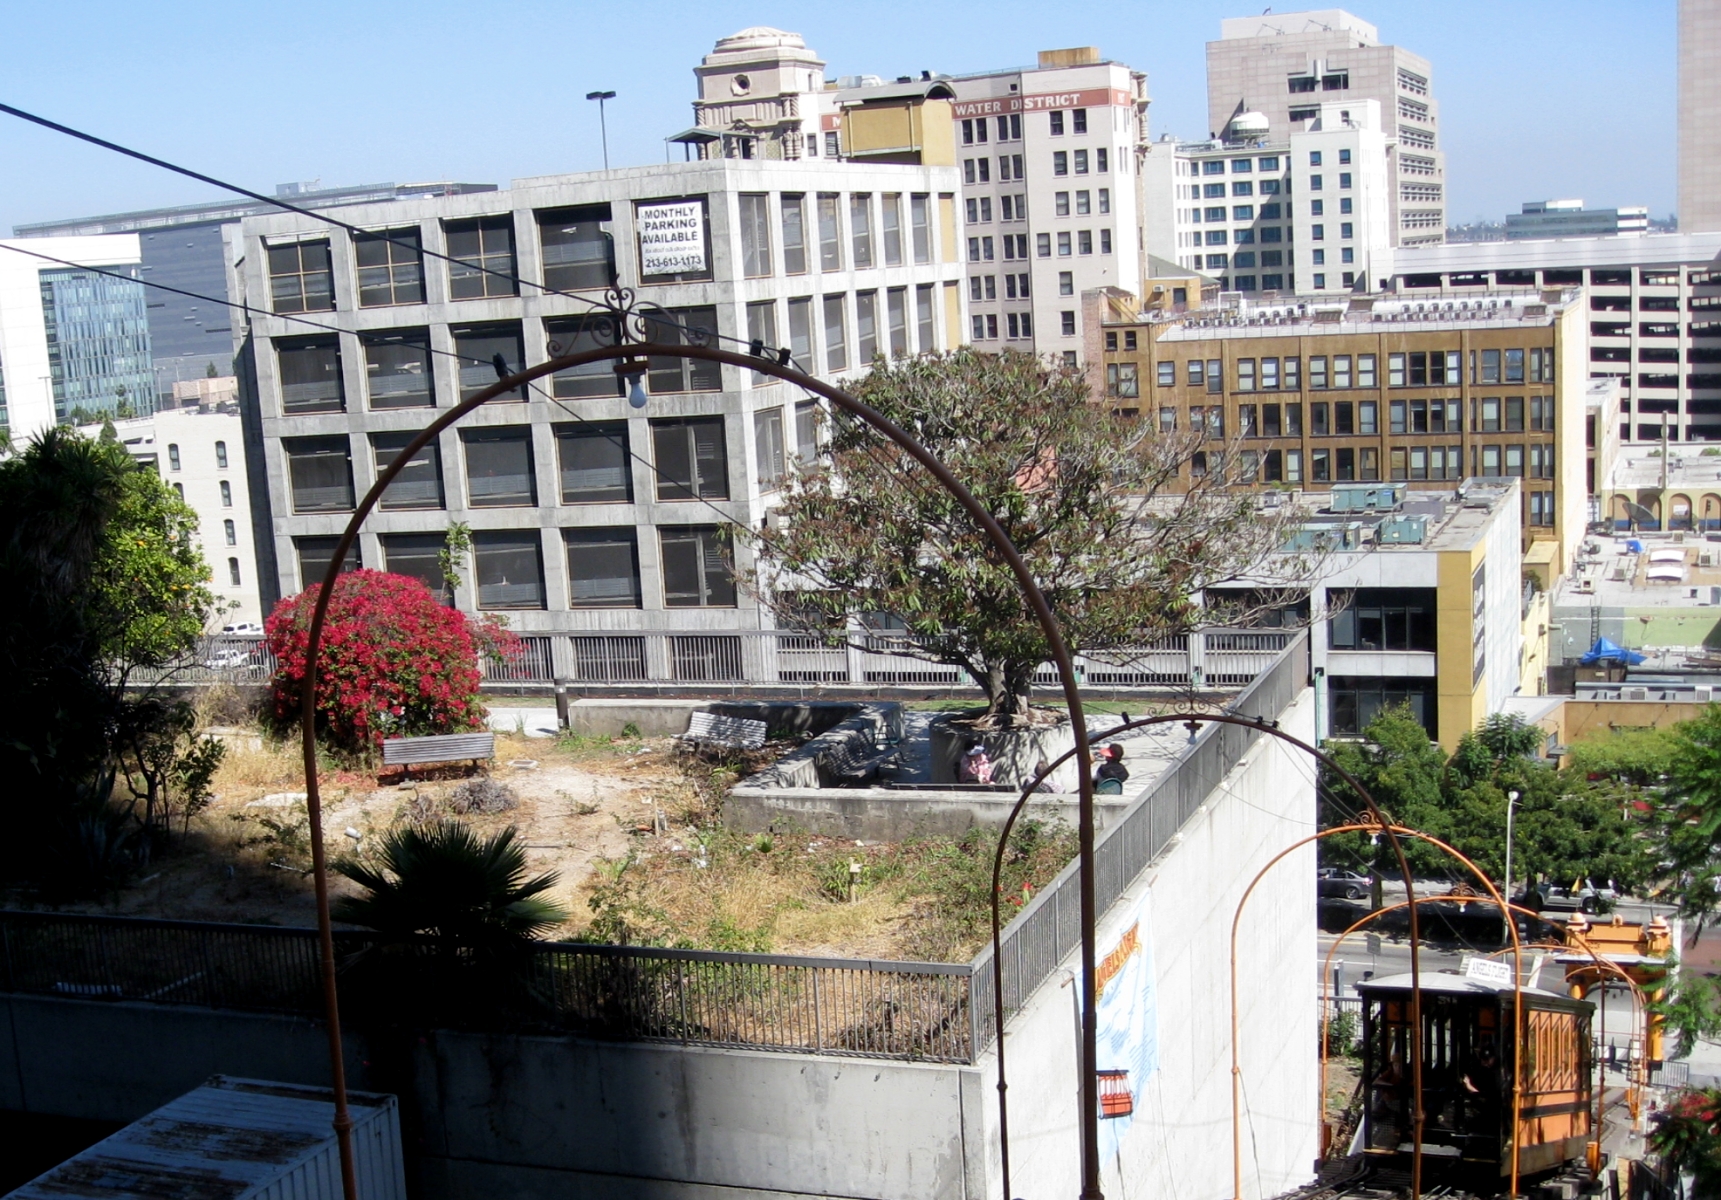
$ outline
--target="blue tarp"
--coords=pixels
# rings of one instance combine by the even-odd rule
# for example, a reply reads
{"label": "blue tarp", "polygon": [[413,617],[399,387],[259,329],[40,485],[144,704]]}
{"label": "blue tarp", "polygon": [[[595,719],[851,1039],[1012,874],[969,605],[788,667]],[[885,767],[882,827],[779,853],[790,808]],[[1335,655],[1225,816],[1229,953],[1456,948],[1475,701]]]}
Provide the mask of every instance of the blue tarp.
{"label": "blue tarp", "polygon": [[1616,662],[1628,665],[1637,665],[1646,661],[1645,656],[1622,648],[1604,637],[1598,639],[1588,652],[1581,657],[1580,663],[1584,665],[1593,665],[1604,662]]}
{"label": "blue tarp", "polygon": [[1627,550],[1633,553],[1642,553],[1645,548],[1644,544],[1640,539],[1632,538],[1627,541],[1626,546]]}

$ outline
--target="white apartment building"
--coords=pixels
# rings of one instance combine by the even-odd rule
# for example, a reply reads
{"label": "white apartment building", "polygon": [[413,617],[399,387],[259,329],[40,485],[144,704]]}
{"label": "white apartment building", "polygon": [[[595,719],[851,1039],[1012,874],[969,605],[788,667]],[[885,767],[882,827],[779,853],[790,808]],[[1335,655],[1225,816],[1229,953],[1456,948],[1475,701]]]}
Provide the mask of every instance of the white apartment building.
{"label": "white apartment building", "polygon": [[1305,129],[1280,142],[1266,136],[1267,121],[1258,113],[1243,113],[1228,125],[1225,138],[1195,144],[1163,140],[1147,147],[1142,169],[1148,252],[1219,279],[1223,291],[1276,292],[1313,296],[1368,290],[1391,270],[1391,163],[1376,101],[1326,103]]}
{"label": "white apartment building", "polygon": [[[967,318],[957,235],[957,174],[951,167],[727,159],[518,180],[507,190],[343,208],[342,217],[395,240],[357,239],[296,213],[246,218],[229,247],[237,293],[274,315],[255,316],[238,345],[247,369],[248,456],[266,480],[265,605],[320,578],[355,502],[408,439],[445,407],[495,382],[494,357],[511,370],[608,340],[590,304],[613,278],[680,324],[716,331],[730,349],[786,345],[802,368],[834,380],[865,370],[875,356],[947,349],[960,342]],[[574,643],[611,666],[643,653],[640,632],[684,631],[719,657],[699,678],[723,678],[740,640],[713,635],[772,627],[770,616],[733,578],[752,564],[734,529],[758,529],[791,456],[812,451],[821,412],[805,392],[744,369],[671,358],[651,363],[646,409],[632,408],[608,363],[544,378],[519,397],[487,404],[417,457],[365,525],[356,561],[446,586],[438,556],[452,522],[470,526],[475,550],[453,598],[460,608],[506,614],[512,629],[555,649],[557,674],[578,679],[590,662],[560,661]],[[667,217],[689,233],[671,261],[653,231]],[[341,332],[328,334],[293,322],[299,313]],[[399,243],[454,256],[457,266],[403,248]],[[674,325],[661,325],[657,338],[684,338]]]}
{"label": "white apartment building", "polygon": [[1472,243],[1400,249],[1394,254],[1394,287],[1407,299],[1440,299],[1447,304],[1486,294],[1491,287],[1587,287],[1589,375],[1593,378],[1617,378],[1621,383],[1619,437],[1625,443],[1659,441],[1665,432],[1670,441],[1721,441],[1721,261],[1721,233],[1677,233]]}
{"label": "white apartment building", "polygon": [[1103,59],[1095,48],[1040,52],[1038,68],[954,77],[957,152],[963,179],[964,256],[968,266],[969,340],[980,346],[1009,346],[1059,357],[1073,366],[1082,346],[1079,296],[1086,290],[1110,286],[1138,293],[1145,270],[1138,152],[1146,140],[1146,77],[1121,63]]}
{"label": "white apartment building", "polygon": [[[825,81],[823,64],[798,35],[759,26],[720,40],[695,70],[700,97],[694,104],[696,127],[671,138],[711,158],[814,159],[852,163],[957,161],[962,174],[960,221],[969,314],[964,336],[978,346],[1054,354],[1073,364],[1081,347],[1079,295],[1085,290],[1111,286],[1139,292],[1146,262],[1137,156],[1146,136],[1146,76],[1087,47],[1040,52],[1037,67],[953,77],[926,72],[888,82],[870,74]],[[901,102],[918,104],[893,140],[852,119],[857,112]],[[938,120],[951,122],[947,131],[931,128]]]}
{"label": "white apartment building", "polygon": [[[118,234],[0,241],[0,425],[19,443],[77,415],[93,416],[125,407],[145,413],[154,409],[155,394],[138,235]],[[79,268],[101,268],[106,274]]]}
{"label": "white apartment building", "polygon": [[[136,462],[154,469],[199,516],[199,546],[211,572],[209,584],[218,605],[212,628],[241,623],[260,623],[263,617],[241,417],[233,396],[235,380],[230,377],[195,381],[222,399],[161,410],[150,416],[113,421],[117,437]],[[80,431],[93,438],[100,435],[101,425],[88,425]],[[189,392],[194,385],[180,384]]]}
{"label": "white apartment building", "polygon": [[1438,104],[1431,91],[1431,66],[1427,60],[1401,47],[1380,44],[1378,28],[1339,8],[1225,19],[1220,40],[1207,43],[1209,121],[1213,136],[1219,136],[1239,113],[1254,112],[1267,117],[1266,136],[1283,141],[1321,118],[1326,103],[1341,100],[1354,110],[1364,100],[1376,101],[1389,151],[1390,198],[1389,221],[1393,245],[1412,246],[1442,243],[1447,225],[1444,192],[1445,162],[1438,131]]}

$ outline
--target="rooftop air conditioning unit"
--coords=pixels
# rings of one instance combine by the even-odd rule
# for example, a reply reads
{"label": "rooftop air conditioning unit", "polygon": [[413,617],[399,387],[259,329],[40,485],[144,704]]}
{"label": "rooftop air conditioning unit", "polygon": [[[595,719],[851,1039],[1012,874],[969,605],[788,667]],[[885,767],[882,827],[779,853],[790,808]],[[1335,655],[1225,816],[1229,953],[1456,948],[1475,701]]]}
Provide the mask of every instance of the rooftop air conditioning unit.
{"label": "rooftop air conditioning unit", "polygon": [[1647,688],[1639,686],[1640,687],[1626,687],[1621,689],[1621,699],[1629,701],[1645,701],[1648,697]]}
{"label": "rooftop air conditioning unit", "polygon": [[1704,685],[1694,686],[1693,690],[1695,702],[1707,704],[1712,701],[1713,690],[1712,686]]}

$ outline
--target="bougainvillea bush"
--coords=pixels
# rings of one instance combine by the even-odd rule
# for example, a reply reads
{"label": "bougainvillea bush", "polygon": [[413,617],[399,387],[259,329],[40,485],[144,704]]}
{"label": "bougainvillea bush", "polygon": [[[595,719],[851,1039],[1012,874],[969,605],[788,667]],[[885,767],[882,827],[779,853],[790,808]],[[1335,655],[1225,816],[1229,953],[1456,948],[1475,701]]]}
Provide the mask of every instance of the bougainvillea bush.
{"label": "bougainvillea bush", "polygon": [[[494,620],[478,620],[445,605],[417,578],[370,570],[344,573],[334,586],[321,641],[316,685],[319,737],[334,748],[355,752],[374,747],[386,736],[411,736],[457,732],[481,727],[486,711],[480,699],[481,656],[512,657],[519,653],[519,639]],[[310,620],[321,584],[279,602],[265,624],[268,645],[281,665],[272,682],[274,718],[283,731],[299,720]]]}

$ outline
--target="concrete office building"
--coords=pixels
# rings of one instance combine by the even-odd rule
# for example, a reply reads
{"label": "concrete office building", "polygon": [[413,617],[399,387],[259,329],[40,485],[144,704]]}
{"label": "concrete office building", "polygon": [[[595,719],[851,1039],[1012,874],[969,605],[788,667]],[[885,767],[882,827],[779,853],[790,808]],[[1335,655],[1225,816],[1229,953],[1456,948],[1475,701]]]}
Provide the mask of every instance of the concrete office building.
{"label": "concrete office building", "polygon": [[[386,241],[358,240],[296,213],[247,218],[231,242],[236,293],[276,315],[256,317],[243,340],[252,471],[267,482],[258,532],[267,570],[263,606],[320,578],[357,497],[434,412],[494,382],[495,355],[511,369],[607,341],[607,329],[578,295],[551,295],[479,271],[480,266],[597,299],[614,276],[681,323],[791,349],[798,365],[831,379],[864,370],[875,355],[948,349],[960,341],[965,322],[953,168],[753,159],[709,161],[520,180],[508,190],[356,207],[342,216],[405,243],[456,256],[455,267]],[[731,678],[741,640],[716,635],[775,624],[729,572],[751,562],[730,531],[757,528],[792,455],[812,452],[819,412],[801,391],[731,367],[671,359],[651,364],[646,410],[630,408],[608,363],[543,380],[513,403],[495,402],[444,435],[405,472],[365,528],[357,561],[445,585],[436,558],[451,522],[470,525],[476,550],[454,599],[462,608],[504,613],[523,635],[574,634],[590,660],[555,664],[563,677],[635,678],[641,631],[685,631],[702,663],[681,678]],[[669,219],[693,234],[678,247],[661,242],[654,227]],[[344,332],[323,334],[292,321],[301,311]]]}
{"label": "concrete office building", "polygon": [[940,161],[949,142],[964,174],[961,211],[969,320],[964,336],[978,346],[1056,354],[1074,363],[1080,345],[1078,296],[1089,288],[1114,286],[1136,291],[1146,270],[1136,156],[1146,137],[1146,77],[1088,47],[1040,52],[1037,67],[953,77],[925,73],[888,82],[877,76],[850,76],[826,83],[823,63],[796,34],[760,27],[721,40],[695,71],[700,91],[694,128],[672,137],[708,158],[823,159],[856,163]]}
{"label": "concrete office building", "polygon": [[1141,167],[1149,254],[1219,278],[1222,290],[1318,295],[1369,289],[1373,276],[1390,272],[1392,246],[1390,162],[1377,102],[1337,101],[1321,105],[1321,115],[1283,142],[1264,137],[1265,117],[1245,112],[1229,124],[1224,138],[1202,143],[1156,142],[1146,148]]}
{"label": "concrete office building", "polygon": [[1442,243],[1447,222],[1444,189],[1445,161],[1438,130],[1438,104],[1431,92],[1431,66],[1427,60],[1401,47],[1380,44],[1377,27],[1343,10],[1329,9],[1223,20],[1220,40],[1207,43],[1209,128],[1216,137],[1242,112],[1255,112],[1267,117],[1266,137],[1284,141],[1319,118],[1326,101],[1379,102],[1383,132],[1391,149],[1390,227],[1394,246]]}
{"label": "concrete office building", "polygon": [[[141,252],[140,278],[148,283],[162,284],[217,299],[227,295],[221,229],[247,216],[278,211],[274,206],[237,197],[227,200],[74,219],[32,223],[13,227],[16,238],[77,237],[134,233]],[[174,382],[203,378],[211,364],[219,376],[231,376],[234,316],[227,307],[153,288],[147,291],[148,317],[157,396],[170,396]],[[416,184],[381,184],[327,189],[315,182],[278,185],[276,195],[299,206],[321,209],[410,197],[495,190],[494,185],[439,182]]]}
{"label": "concrete office building", "polygon": [[1590,375],[1621,380],[1619,438],[1626,443],[1661,440],[1664,423],[1670,441],[1721,441],[1721,266],[1721,232],[1474,243],[1400,249],[1394,256],[1394,287],[1407,300],[1473,307],[1497,288],[1586,286]]}
{"label": "concrete office building", "polygon": [[[135,461],[156,471],[199,516],[199,546],[211,571],[209,585],[219,605],[212,621],[212,631],[239,623],[258,624],[263,619],[242,425],[236,400],[235,379],[202,379],[204,398],[198,398],[196,385],[180,385],[181,405],[162,409],[149,416],[114,421],[116,435]],[[102,426],[92,425],[81,429],[88,436],[100,436]]]}
{"label": "concrete office building", "polygon": [[1647,233],[1649,229],[1649,214],[1646,206],[1599,209],[1586,209],[1581,199],[1554,200],[1525,202],[1519,214],[1507,214],[1505,221],[1505,240],[1515,240],[1602,236],[1631,233]]}
{"label": "concrete office building", "polygon": [[[144,286],[136,280],[141,256],[135,235],[59,238],[22,244],[22,249],[50,255],[61,263],[6,248],[13,243],[0,242],[0,423],[15,441],[23,441],[77,415],[97,416],[125,408],[149,413],[156,406]],[[101,268],[106,274],[80,268]]]}
{"label": "concrete office building", "polygon": [[[1383,708],[1405,703],[1433,737],[1449,750],[1488,714],[1500,711],[1523,684],[1524,648],[1522,640],[1518,521],[1520,480],[1471,479],[1429,490],[1410,490],[1406,484],[1354,484],[1300,497],[1312,514],[1293,545],[1301,552],[1326,552],[1320,578],[1294,615],[1308,620],[1321,737],[1359,734]],[[1272,576],[1249,581],[1257,587],[1273,587]]]}
{"label": "concrete office building", "polygon": [[1721,76],[1715,68],[1721,61],[1721,0],[1678,0],[1678,218],[1680,231],[1695,233],[1721,231]]}
{"label": "concrete office building", "polygon": [[1578,291],[1505,294],[1449,311],[1390,296],[1354,297],[1344,304],[1238,299],[1228,306],[1171,317],[1153,313],[1104,317],[1099,293],[1086,297],[1104,337],[1087,351],[1087,360],[1104,363],[1103,391],[1108,404],[1168,432],[1200,432],[1211,444],[1190,463],[1191,472],[1206,472],[1217,455],[1242,454],[1244,474],[1270,487],[1325,489],[1339,483],[1406,482],[1413,491],[1443,491],[1470,477],[1514,477],[1522,480],[1521,538],[1525,549],[1550,541],[1554,573],[1563,570],[1586,526],[1584,311]]}

